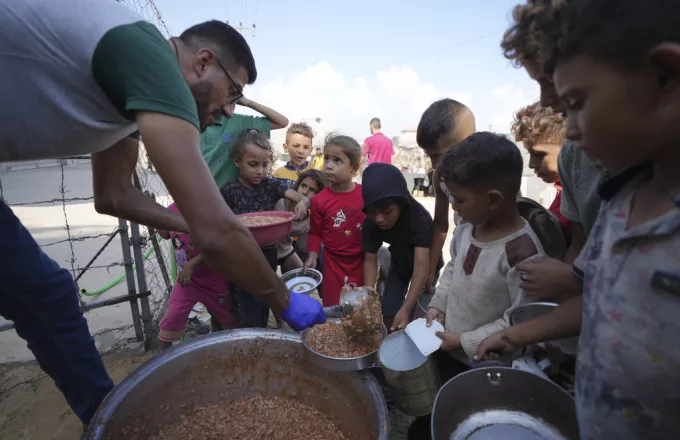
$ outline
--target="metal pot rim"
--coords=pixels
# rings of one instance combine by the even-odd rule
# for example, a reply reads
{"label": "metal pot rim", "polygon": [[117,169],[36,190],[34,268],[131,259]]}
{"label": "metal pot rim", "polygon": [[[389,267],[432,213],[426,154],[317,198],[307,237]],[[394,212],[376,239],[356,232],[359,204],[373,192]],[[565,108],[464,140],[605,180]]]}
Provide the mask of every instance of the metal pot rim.
{"label": "metal pot rim", "polygon": [[[361,356],[346,358],[331,357],[320,353],[314,350],[306,344],[306,335],[311,331],[311,327],[310,329],[306,329],[300,332],[300,339],[305,349],[313,353],[318,356],[326,359],[330,361],[354,361],[363,359],[375,355],[379,351],[379,347],[375,350],[371,352]],[[383,323],[381,326],[381,332],[383,335],[383,341],[388,337],[387,333],[387,329]],[[336,325],[340,325],[340,319],[336,318],[328,318],[326,322],[332,322],[336,324]]]}
{"label": "metal pot rim", "polygon": [[[223,339],[231,341],[259,339],[270,340],[278,340],[296,343],[302,343],[301,339],[298,334],[283,330],[248,328],[214,333],[172,347],[147,360],[115,386],[113,390],[105,397],[91,421],[83,439],[101,439],[112,412],[103,413],[102,409],[116,409],[133,389],[161,364],[171,361],[193,351],[197,348],[220,344]],[[388,408],[383,395],[381,386],[375,377],[368,371],[356,371],[360,376],[370,394],[374,399],[378,419],[386,422],[380,428],[379,440],[388,440],[390,429]]]}
{"label": "metal pot rim", "polygon": [[564,389],[552,381],[522,370],[515,369],[511,367],[501,367],[495,366],[493,367],[484,367],[471,369],[455,376],[442,385],[436,395],[432,409],[432,415],[430,422],[430,427],[433,438],[434,438],[435,425],[434,420],[434,410],[437,406],[438,402],[443,391],[448,385],[454,381],[464,379],[468,376],[473,375],[477,375],[481,373],[493,373],[514,372],[510,374],[520,374],[535,378],[543,381],[560,392],[563,395],[573,402],[576,400]]}

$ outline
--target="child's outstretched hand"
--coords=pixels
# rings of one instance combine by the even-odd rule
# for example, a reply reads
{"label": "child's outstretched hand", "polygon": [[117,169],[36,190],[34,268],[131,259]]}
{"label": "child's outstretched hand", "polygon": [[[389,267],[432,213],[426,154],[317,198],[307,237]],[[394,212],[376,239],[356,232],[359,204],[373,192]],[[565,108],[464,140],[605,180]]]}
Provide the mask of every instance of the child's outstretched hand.
{"label": "child's outstretched hand", "polygon": [[185,264],[185,265],[182,271],[179,273],[176,281],[182,286],[187,287],[191,282],[191,278],[196,265],[192,263],[192,259]]}
{"label": "child's outstretched hand", "polygon": [[443,324],[444,324],[445,318],[445,314],[435,308],[431,307],[427,309],[426,321],[427,321],[426,325],[427,327],[431,327],[433,319],[434,320],[436,320]]}
{"label": "child's outstretched hand", "polygon": [[411,311],[406,307],[402,307],[394,317],[390,331],[403,330],[409,324],[410,320]]}
{"label": "child's outstretched hand", "polygon": [[309,203],[307,199],[304,199],[299,202],[296,205],[294,209],[295,220],[298,221],[302,220],[307,217],[309,208]]}
{"label": "child's outstretched hand", "polygon": [[461,347],[461,343],[459,335],[453,333],[447,332],[435,332],[436,336],[440,338],[442,341],[440,348],[445,351],[450,351]]}
{"label": "child's outstretched hand", "polygon": [[305,262],[304,263],[304,269],[313,268],[311,267],[316,267],[317,257],[318,259],[318,254],[315,252],[309,252],[308,256]]}

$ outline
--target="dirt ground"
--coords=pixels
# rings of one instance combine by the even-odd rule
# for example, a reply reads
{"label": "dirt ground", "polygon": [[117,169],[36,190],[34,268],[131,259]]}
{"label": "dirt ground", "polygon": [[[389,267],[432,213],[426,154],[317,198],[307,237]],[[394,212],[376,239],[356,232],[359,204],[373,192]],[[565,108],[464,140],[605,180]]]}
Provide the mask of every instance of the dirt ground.
{"label": "dirt ground", "polygon": [[[0,440],[78,440],[82,434],[82,425],[79,420],[72,412],[50,378],[46,376],[36,363],[0,364]],[[112,378],[117,383],[134,370],[143,362],[152,357],[154,353],[127,352],[129,353],[110,353],[103,356],[107,370]],[[394,409],[390,414],[392,425],[392,440],[405,440],[410,418]]]}

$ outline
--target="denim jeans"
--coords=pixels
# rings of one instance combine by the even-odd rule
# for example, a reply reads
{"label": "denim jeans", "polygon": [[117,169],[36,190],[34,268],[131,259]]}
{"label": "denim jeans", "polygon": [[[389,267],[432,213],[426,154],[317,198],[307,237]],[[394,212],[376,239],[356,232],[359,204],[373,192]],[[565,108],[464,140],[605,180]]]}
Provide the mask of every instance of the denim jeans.
{"label": "denim jeans", "polygon": [[0,266],[0,315],[14,323],[18,335],[24,339],[43,370],[53,379],[69,405],[83,423],[89,423],[100,403],[113,387],[113,383],[108,375],[89,330],[78,301],[78,292],[71,274],[46,255],[4,201],[0,200],[0,252],[2,259]]}

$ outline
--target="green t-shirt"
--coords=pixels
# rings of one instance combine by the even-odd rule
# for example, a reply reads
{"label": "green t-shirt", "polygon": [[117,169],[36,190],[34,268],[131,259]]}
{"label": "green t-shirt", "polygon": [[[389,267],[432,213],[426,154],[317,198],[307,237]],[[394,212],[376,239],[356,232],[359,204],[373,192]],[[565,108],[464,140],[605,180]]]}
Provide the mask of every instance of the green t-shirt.
{"label": "green t-shirt", "polygon": [[261,131],[269,138],[271,131],[271,121],[264,117],[258,117],[236,114],[231,119],[223,118],[218,121],[215,125],[211,126],[202,133],[200,139],[200,147],[201,153],[209,167],[218,187],[221,188],[227,183],[238,179],[239,175],[239,171],[230,157],[232,143],[237,139],[243,130],[250,129],[256,129]]}
{"label": "green t-shirt", "polygon": [[4,79],[0,87],[0,102],[13,104],[0,107],[0,120],[4,121],[0,143],[0,162],[43,159],[94,153],[110,147],[120,140],[137,131],[136,113],[142,111],[163,113],[183,119],[198,127],[196,103],[179,69],[177,58],[169,43],[154,26],[123,4],[107,0],[62,0],[58,2],[35,0],[0,2],[0,78]]}

